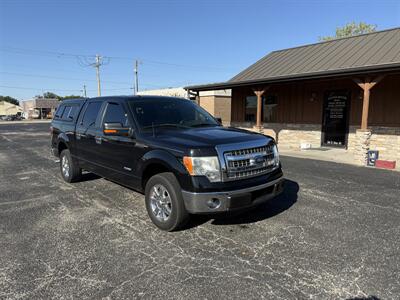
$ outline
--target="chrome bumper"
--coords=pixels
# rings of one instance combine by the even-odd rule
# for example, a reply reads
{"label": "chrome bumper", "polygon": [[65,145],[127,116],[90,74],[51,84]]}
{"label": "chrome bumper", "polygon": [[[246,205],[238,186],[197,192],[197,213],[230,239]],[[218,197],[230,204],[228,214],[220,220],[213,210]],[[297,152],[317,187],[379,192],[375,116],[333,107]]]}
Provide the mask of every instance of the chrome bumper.
{"label": "chrome bumper", "polygon": [[224,192],[196,193],[186,191],[182,191],[182,194],[185,206],[188,212],[195,214],[204,213],[211,213],[231,211],[251,207],[265,202],[280,194],[283,190],[284,179],[282,177],[275,180],[264,184],[244,189]]}

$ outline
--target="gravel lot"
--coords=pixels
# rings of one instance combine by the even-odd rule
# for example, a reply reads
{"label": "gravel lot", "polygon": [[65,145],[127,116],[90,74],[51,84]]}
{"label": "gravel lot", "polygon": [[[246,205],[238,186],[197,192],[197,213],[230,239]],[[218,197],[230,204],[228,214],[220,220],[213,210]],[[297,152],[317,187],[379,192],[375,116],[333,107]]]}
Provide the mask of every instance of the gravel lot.
{"label": "gravel lot", "polygon": [[297,158],[283,157],[285,176],[288,180],[284,194],[266,205],[242,215],[216,219],[197,217],[185,231],[166,233],[156,229],[148,218],[144,206],[143,195],[91,174],[86,174],[83,182],[68,184],[62,181],[58,167],[49,153],[49,124],[15,124],[0,124],[0,299],[87,298],[102,299],[163,298],[194,299],[198,298],[297,299],[400,299],[400,173]]}

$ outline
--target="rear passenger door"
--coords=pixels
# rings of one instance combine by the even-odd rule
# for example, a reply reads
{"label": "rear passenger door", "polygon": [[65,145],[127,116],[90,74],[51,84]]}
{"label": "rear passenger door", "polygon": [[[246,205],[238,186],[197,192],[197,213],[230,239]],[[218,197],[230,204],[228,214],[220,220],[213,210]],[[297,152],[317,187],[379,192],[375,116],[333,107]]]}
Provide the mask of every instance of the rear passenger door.
{"label": "rear passenger door", "polygon": [[96,136],[98,136],[102,133],[100,126],[100,112],[102,108],[103,101],[95,100],[89,100],[86,104],[76,126],[76,145],[77,153],[80,162],[83,167],[87,169],[96,173],[101,173],[101,167],[99,164],[100,161],[97,149]]}

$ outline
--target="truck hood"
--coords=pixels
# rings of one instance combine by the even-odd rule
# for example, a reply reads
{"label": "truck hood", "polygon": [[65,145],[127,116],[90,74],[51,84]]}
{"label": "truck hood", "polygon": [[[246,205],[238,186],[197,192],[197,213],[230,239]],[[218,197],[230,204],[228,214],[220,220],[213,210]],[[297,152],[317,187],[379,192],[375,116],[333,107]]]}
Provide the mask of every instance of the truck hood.
{"label": "truck hood", "polygon": [[197,155],[206,155],[215,154],[215,146],[217,145],[238,143],[239,144],[244,142],[265,140],[266,144],[273,139],[267,136],[252,132],[235,128],[217,127],[202,127],[204,128],[183,129],[185,130],[177,129],[157,129],[154,137],[152,134],[147,136],[146,138],[159,147],[186,153],[195,151]]}

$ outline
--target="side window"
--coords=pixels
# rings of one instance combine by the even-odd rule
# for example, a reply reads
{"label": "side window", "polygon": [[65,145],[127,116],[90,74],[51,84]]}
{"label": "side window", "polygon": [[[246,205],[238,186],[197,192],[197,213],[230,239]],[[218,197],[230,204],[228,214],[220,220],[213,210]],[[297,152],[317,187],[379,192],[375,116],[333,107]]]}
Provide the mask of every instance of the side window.
{"label": "side window", "polygon": [[64,105],[60,105],[57,109],[54,116],[55,119],[60,119],[64,111],[65,107]]}
{"label": "side window", "polygon": [[68,115],[68,118],[72,120],[75,120],[76,116],[77,117],[79,106],[75,105],[71,107],[71,110]]}
{"label": "side window", "polygon": [[82,120],[82,125],[87,128],[94,125],[96,121],[96,119],[102,104],[102,102],[93,102],[89,103],[86,109],[84,116]]}
{"label": "side window", "polygon": [[72,107],[70,106],[65,106],[65,108],[61,118],[63,119],[61,120],[70,121],[70,119],[68,117],[70,113]]}
{"label": "side window", "polygon": [[116,103],[108,103],[105,112],[103,120],[103,124],[106,123],[119,123],[124,127],[128,127],[129,123],[127,114],[124,109],[120,104]]}
{"label": "side window", "polygon": [[58,118],[59,118],[65,121],[73,121],[75,118],[79,107],[76,105],[68,105],[64,107],[61,113],[59,114]]}

